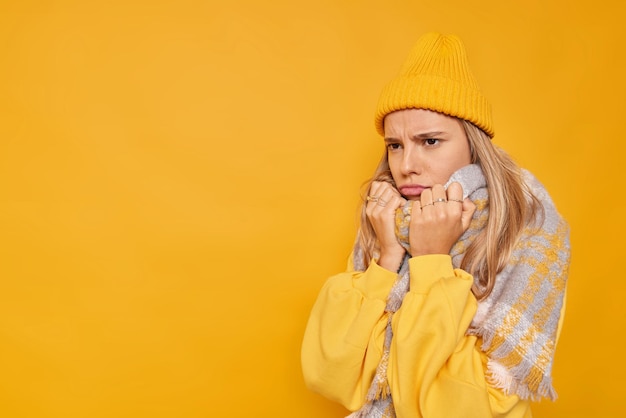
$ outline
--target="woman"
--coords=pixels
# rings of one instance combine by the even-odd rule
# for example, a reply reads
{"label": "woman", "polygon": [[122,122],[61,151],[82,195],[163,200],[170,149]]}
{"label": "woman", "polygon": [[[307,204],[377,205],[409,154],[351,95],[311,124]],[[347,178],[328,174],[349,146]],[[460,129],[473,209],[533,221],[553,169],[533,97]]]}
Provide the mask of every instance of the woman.
{"label": "woman", "polygon": [[569,231],[541,184],[491,143],[493,132],[490,109],[468,67],[464,47],[457,37],[431,33],[419,39],[397,77],[382,90],[375,119],[378,132],[384,136],[386,151],[368,187],[363,204],[361,225],[347,272],[331,277],[325,284],[311,312],[302,347],[303,374],[308,387],[354,411],[351,417],[531,417],[530,400],[557,397],[551,382],[551,369],[563,312],[566,279],[569,262]]}

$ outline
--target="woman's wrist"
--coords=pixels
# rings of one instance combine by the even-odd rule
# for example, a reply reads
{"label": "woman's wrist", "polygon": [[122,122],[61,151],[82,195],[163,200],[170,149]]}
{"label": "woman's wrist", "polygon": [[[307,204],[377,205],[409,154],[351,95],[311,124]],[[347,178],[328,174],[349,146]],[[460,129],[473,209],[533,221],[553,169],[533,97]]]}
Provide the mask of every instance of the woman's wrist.
{"label": "woman's wrist", "polygon": [[387,252],[382,252],[378,260],[377,264],[381,267],[394,272],[398,272],[402,264],[404,257],[405,251],[402,247],[401,251]]}

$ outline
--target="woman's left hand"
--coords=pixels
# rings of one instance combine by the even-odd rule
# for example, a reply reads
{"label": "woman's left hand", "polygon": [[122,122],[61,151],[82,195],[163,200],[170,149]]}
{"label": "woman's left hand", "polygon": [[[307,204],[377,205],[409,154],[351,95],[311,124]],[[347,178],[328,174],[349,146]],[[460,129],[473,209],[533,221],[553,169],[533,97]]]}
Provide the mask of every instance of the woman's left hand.
{"label": "woman's left hand", "polygon": [[470,199],[462,199],[463,193],[462,186],[455,181],[445,190],[442,185],[436,185],[422,192],[420,199],[413,204],[409,229],[410,256],[416,256],[430,254],[449,254],[452,247],[464,232],[468,229],[476,207]]}

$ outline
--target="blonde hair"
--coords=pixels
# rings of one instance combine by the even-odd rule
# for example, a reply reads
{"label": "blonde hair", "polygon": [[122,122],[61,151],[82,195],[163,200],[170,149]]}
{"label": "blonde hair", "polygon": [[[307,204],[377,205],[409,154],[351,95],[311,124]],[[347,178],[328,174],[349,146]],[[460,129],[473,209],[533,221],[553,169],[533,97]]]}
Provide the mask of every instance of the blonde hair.
{"label": "blonde hair", "polygon": [[[492,143],[488,135],[470,122],[460,119],[470,146],[471,162],[480,165],[486,180],[489,198],[489,214],[486,226],[466,250],[460,267],[479,280],[471,289],[478,300],[486,298],[491,292],[495,284],[496,275],[506,266],[512,251],[526,225],[535,219],[543,210],[540,202],[523,181],[520,169],[507,153]],[[358,241],[363,250],[365,265],[369,265],[372,258],[379,249],[375,232],[365,213],[366,198],[374,181],[386,181],[397,187],[392,177],[386,150],[371,179],[364,184],[363,190]]]}

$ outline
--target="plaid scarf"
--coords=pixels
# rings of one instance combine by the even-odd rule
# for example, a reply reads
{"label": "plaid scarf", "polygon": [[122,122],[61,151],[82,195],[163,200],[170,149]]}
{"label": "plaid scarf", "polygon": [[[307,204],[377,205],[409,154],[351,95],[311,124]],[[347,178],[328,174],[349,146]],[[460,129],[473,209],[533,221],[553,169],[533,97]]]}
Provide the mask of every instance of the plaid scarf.
{"label": "plaid scarf", "polygon": [[[542,217],[526,227],[514,249],[507,265],[497,276],[494,288],[488,297],[478,303],[477,311],[466,334],[479,336],[482,340],[481,348],[488,356],[486,376],[490,385],[500,389],[507,394],[515,394],[524,399],[556,398],[556,393],[552,386],[551,372],[556,342],[559,319],[564,295],[570,255],[568,226],[558,213],[544,187],[528,172],[523,170],[523,179],[543,205],[544,212]],[[350,418],[396,417],[387,376],[390,346],[393,335],[391,324],[393,315],[400,307],[405,294],[409,291],[408,252],[388,297],[386,308],[387,324],[382,357],[362,408],[351,414]],[[472,163],[452,175],[446,186],[455,181],[463,185],[464,197],[468,197],[477,205],[470,226],[453,247],[450,254],[455,268],[460,266],[465,250],[486,225],[488,216],[488,196],[485,178],[480,167]],[[412,201],[397,210],[396,233],[400,242],[408,250],[408,235]],[[365,270],[362,248],[356,244],[353,255],[355,271]],[[474,277],[475,283],[479,285],[478,278]]]}

